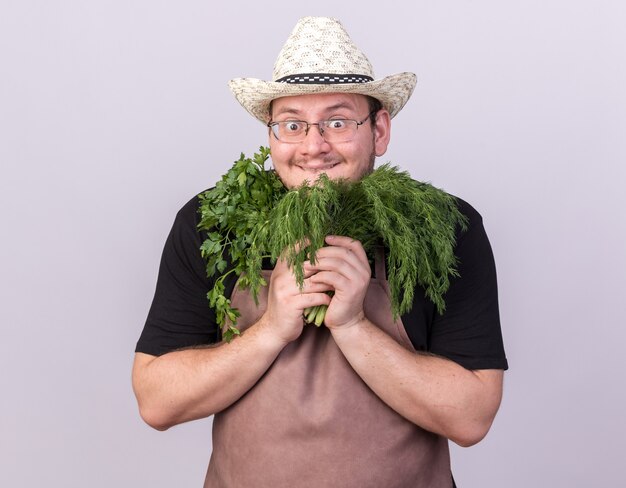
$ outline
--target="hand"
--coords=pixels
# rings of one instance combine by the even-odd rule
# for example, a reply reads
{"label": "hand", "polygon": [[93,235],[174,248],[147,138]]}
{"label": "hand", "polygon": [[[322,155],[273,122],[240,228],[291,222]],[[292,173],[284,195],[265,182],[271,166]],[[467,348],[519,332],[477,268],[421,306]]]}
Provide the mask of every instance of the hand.
{"label": "hand", "polygon": [[297,284],[295,277],[292,271],[284,260],[280,259],[273,270],[269,285],[267,309],[257,325],[272,331],[280,341],[286,344],[298,338],[302,331],[304,323],[303,316],[304,309],[313,306],[330,303],[330,297],[325,293],[329,288],[323,283],[311,283],[311,277],[314,271],[305,269],[304,274],[305,279],[302,290]]}
{"label": "hand", "polygon": [[325,285],[325,289],[334,291],[324,319],[325,325],[331,329],[351,326],[364,319],[363,304],[370,281],[371,271],[367,256],[360,242],[348,237],[336,236],[327,236],[326,241],[328,245],[317,252],[315,264],[305,263],[304,270],[311,277],[307,279],[310,284]]}

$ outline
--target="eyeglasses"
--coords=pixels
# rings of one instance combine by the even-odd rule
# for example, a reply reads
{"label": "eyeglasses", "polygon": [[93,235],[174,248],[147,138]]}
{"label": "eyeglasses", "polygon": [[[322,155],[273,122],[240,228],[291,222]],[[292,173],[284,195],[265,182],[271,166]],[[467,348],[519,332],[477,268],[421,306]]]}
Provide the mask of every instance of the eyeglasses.
{"label": "eyeglasses", "polygon": [[317,123],[310,123],[305,121],[293,120],[273,122],[269,122],[267,125],[272,131],[275,138],[280,141],[286,143],[300,143],[304,141],[311,126],[317,126],[321,136],[326,142],[331,143],[347,142],[354,138],[357,132],[359,126],[364,124],[377,111],[372,111],[361,121],[350,119],[333,119],[320,121]]}

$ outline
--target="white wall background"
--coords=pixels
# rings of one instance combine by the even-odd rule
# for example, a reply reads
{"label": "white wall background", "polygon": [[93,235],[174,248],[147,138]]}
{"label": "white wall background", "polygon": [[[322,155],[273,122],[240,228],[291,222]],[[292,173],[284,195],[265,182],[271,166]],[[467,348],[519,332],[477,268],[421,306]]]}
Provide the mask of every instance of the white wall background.
{"label": "white wall background", "polygon": [[483,215],[497,259],[503,329],[510,366],[501,411],[487,439],[471,449],[453,449],[454,472],[460,487],[559,487],[626,486],[623,462],[626,317],[626,198],[622,189],[626,174],[626,5],[619,0],[438,1],[374,2],[262,2],[154,1],[2,0],[0,7],[0,398],[0,486],[9,487],[201,486],[210,450],[210,420],[200,421],[159,433],[140,423],[130,385],[132,353],[152,297],[162,245],[178,208],[196,193],[212,185],[242,151],[250,154],[265,142],[265,129],[242,110],[227,90],[226,81],[239,75],[269,79],[274,59],[299,16],[328,15],[340,18],[358,45],[368,54],[379,76],[407,70],[419,74],[415,96],[394,122],[392,147],[385,158],[471,202]]}

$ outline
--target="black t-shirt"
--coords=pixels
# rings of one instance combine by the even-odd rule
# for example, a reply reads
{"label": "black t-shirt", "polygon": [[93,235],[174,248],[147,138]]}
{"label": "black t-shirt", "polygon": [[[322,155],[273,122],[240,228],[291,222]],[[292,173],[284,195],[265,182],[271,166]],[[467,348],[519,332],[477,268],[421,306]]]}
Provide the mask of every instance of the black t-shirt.
{"label": "black t-shirt", "polygon": [[[459,199],[459,208],[469,219],[468,230],[458,232],[455,252],[458,259],[459,277],[451,279],[450,287],[445,296],[446,310],[442,315],[437,312],[433,303],[425,297],[424,289],[416,289],[412,310],[401,318],[416,351],[425,351],[445,357],[468,369],[508,369],[503,345],[499,316],[495,265],[491,248],[482,224],[482,217],[470,205]],[[199,199],[195,196],[178,213],[163,250],[154,299],[135,351],[157,356],[181,348],[214,343],[219,340],[220,333],[215,321],[215,314],[208,304],[207,293],[212,287],[212,279],[207,278],[205,262],[198,251],[206,236],[197,230]],[[236,277],[227,283],[227,290],[232,291]]]}

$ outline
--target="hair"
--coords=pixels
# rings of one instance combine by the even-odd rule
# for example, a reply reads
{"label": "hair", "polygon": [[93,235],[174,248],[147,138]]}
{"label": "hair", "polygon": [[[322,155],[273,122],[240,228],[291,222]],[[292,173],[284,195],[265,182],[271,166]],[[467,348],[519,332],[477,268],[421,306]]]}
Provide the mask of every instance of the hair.
{"label": "hair", "polygon": [[272,112],[274,99],[269,102],[268,109],[268,119],[266,120],[271,121],[272,119]]}
{"label": "hair", "polygon": [[378,112],[383,108],[381,103],[380,100],[370,96],[366,96],[370,113],[371,113],[370,118],[372,125],[374,125],[376,121],[376,117]]}

